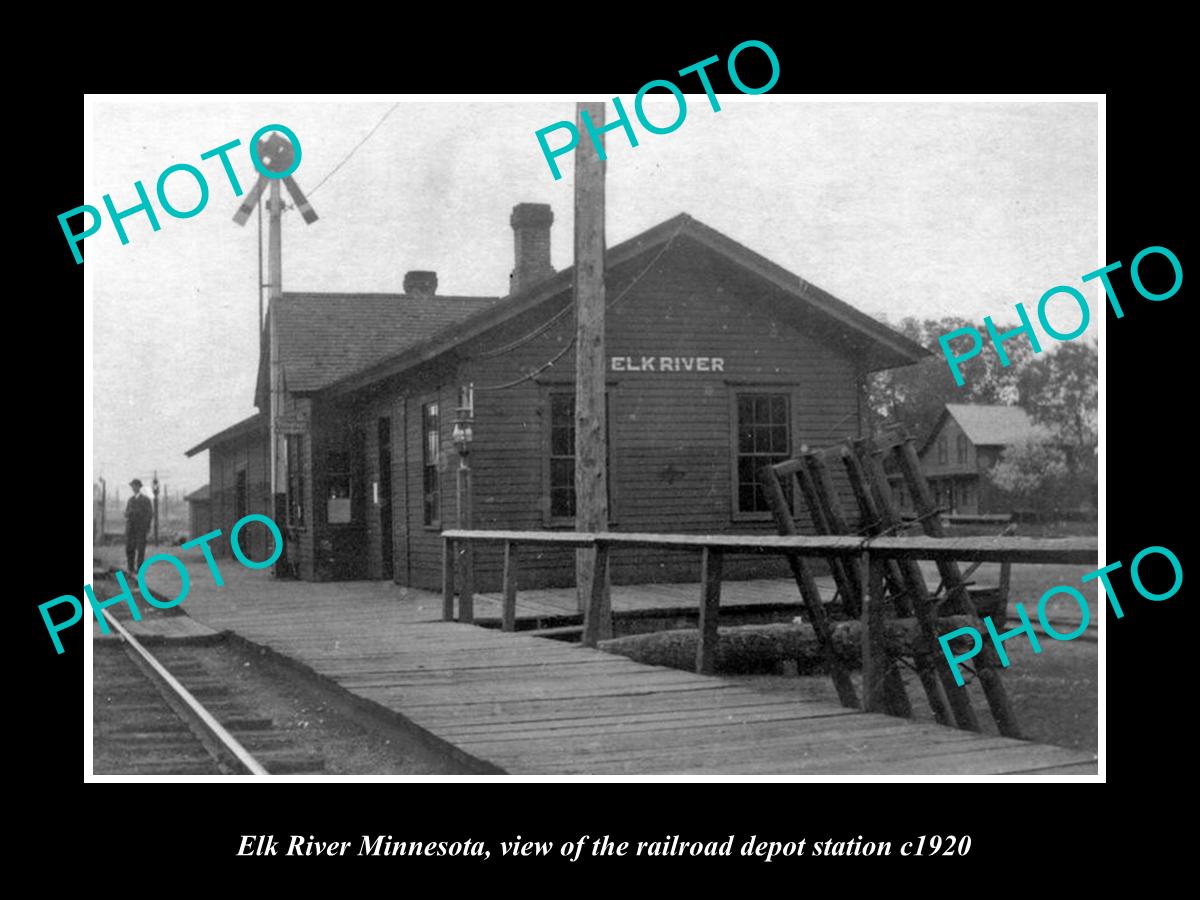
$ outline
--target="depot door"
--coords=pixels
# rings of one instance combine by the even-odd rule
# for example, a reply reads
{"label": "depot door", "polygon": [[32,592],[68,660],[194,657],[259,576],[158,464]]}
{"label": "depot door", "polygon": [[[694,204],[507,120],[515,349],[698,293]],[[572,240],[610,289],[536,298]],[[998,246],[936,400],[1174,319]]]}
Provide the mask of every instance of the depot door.
{"label": "depot door", "polygon": [[378,514],[380,518],[382,577],[391,581],[394,576],[394,562],[392,486],[391,425],[390,416],[378,419]]}

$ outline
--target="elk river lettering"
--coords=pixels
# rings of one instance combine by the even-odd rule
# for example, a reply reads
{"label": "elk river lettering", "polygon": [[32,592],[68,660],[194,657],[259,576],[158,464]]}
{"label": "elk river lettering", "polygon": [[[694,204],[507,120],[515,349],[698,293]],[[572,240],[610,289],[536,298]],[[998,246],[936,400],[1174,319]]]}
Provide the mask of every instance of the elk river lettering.
{"label": "elk river lettering", "polygon": [[610,370],[617,372],[656,372],[724,372],[724,359],[720,357],[693,357],[647,356],[636,357],[624,356],[615,356],[610,358]]}

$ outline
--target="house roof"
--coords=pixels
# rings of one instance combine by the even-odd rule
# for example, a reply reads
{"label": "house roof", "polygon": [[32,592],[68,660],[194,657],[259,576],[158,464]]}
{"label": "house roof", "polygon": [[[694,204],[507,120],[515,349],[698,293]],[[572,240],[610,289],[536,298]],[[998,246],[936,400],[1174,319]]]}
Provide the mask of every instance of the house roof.
{"label": "house roof", "polygon": [[[917,363],[930,354],[928,350],[887,326],[688,215],[682,213],[622,243],[608,249],[605,256],[607,274],[681,238],[694,241],[775,287],[793,306],[794,312],[818,316],[863,349],[868,371]],[[432,359],[510,319],[572,290],[574,271],[573,265],[545,280],[491,304],[469,316],[411,342],[407,348],[351,373],[330,386],[333,394],[347,393]],[[289,380],[289,389],[296,389]]]}
{"label": "house roof", "polygon": [[935,427],[931,431],[920,452],[924,453],[941,430],[947,417],[953,417],[969,440],[976,446],[1005,446],[1027,437],[1042,434],[1045,430],[1035,424],[1023,408],[1009,405],[947,404]]}
{"label": "house roof", "polygon": [[[314,392],[399,352],[497,303],[498,297],[462,297],[433,295],[325,293],[285,293],[270,306],[274,319],[285,390],[298,393]],[[269,385],[265,364],[266,354],[262,352],[256,393],[258,405],[263,406]]]}
{"label": "house roof", "polygon": [[186,457],[191,457],[211,447],[245,435],[261,432],[265,433],[268,429],[268,418],[266,414],[260,412],[248,417],[216,434],[211,436],[185,452]]}
{"label": "house roof", "polygon": [[210,484],[206,484],[196,490],[188,494],[184,498],[186,502],[204,502],[210,500]]}

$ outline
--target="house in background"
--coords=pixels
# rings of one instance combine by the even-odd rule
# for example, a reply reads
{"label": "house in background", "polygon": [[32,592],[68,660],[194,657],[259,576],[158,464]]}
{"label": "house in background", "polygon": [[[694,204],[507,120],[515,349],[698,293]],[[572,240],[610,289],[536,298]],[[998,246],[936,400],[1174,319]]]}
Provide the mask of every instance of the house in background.
{"label": "house in background", "polygon": [[[1013,443],[1045,433],[1021,407],[1004,405],[948,404],[918,452],[922,468],[939,507],[950,513],[966,515],[989,514],[1011,512],[1011,504],[1003,492],[993,486],[987,474],[997,463],[1003,450]],[[910,498],[901,497],[902,506],[911,510]]]}

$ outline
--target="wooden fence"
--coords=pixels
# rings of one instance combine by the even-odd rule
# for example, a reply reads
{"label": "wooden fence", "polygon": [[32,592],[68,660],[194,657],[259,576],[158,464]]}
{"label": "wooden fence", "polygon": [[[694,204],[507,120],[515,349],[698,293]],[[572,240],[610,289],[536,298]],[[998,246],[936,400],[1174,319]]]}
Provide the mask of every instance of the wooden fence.
{"label": "wooden fence", "polygon": [[[716,647],[723,560],[727,553],[777,554],[858,562],[859,572],[872,572],[872,561],[919,560],[1043,564],[1098,564],[1097,539],[1077,537],[1057,539],[1022,537],[936,537],[923,536],[863,538],[851,535],[699,535],[596,532],[450,530],[444,531],[443,619],[455,619],[455,558],[470,543],[497,542],[504,544],[502,629],[515,630],[520,548],[526,545],[595,550],[591,595],[585,609],[583,643],[590,647],[613,634],[606,575],[610,552],[615,548],[634,547],[700,552],[698,673],[711,673]],[[467,584],[459,595],[459,622],[473,622],[473,597]],[[866,615],[865,647],[881,625],[879,616]]]}

